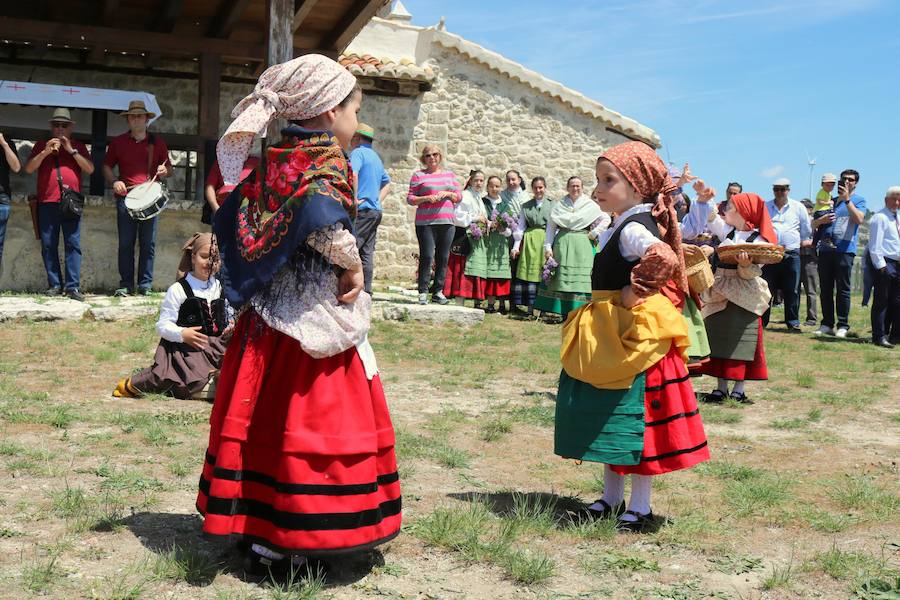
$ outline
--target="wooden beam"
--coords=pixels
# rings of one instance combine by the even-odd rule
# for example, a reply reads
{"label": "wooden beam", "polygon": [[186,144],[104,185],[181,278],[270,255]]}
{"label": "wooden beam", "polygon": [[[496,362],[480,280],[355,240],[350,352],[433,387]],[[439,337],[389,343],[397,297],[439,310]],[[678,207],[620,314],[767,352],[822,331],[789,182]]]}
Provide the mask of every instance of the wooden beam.
{"label": "wooden beam", "polygon": [[206,33],[208,37],[227,39],[246,10],[251,0],[223,0],[215,17],[212,21]]}
{"label": "wooden beam", "polygon": [[306,17],[308,16],[317,3],[317,0],[295,0],[295,8],[292,28],[292,32],[298,31]]}
{"label": "wooden beam", "polygon": [[166,33],[170,33],[173,31],[175,24],[182,9],[183,4],[183,0],[164,0],[160,8],[153,21],[152,30],[157,32]]}
{"label": "wooden beam", "polygon": [[215,157],[215,152],[220,116],[219,103],[220,99],[221,57],[211,54],[205,53],[200,56],[198,95],[198,127],[197,131],[200,138],[197,149],[195,193],[198,200],[203,201],[205,182]]}
{"label": "wooden beam", "polygon": [[[269,66],[285,62],[293,58],[293,34],[292,27],[294,11],[294,0],[267,0],[267,62]],[[284,124],[283,120],[277,119],[272,122],[268,130],[268,143],[274,143],[279,139],[280,131]]]}
{"label": "wooden beam", "polygon": [[100,25],[104,26],[108,26],[112,25],[115,15],[119,8],[120,0],[103,0],[103,2],[98,3],[98,20]]}
{"label": "wooden beam", "polygon": [[380,8],[386,4],[388,0],[356,0],[331,32],[324,37],[318,45],[323,48],[332,49],[341,52],[377,12]]}
{"label": "wooden beam", "polygon": [[104,195],[106,184],[101,167],[105,158],[107,145],[107,137],[108,111],[104,110],[92,110],[92,117],[91,146],[91,159],[95,167],[95,169],[90,178],[90,194],[95,195]]}
{"label": "wooden beam", "polygon": [[103,63],[105,60],[105,51],[104,47],[99,45],[95,45],[89,52],[86,59],[86,63],[95,64]]}
{"label": "wooden beam", "polygon": [[260,44],[243,43],[220,39],[103,27],[89,26],[65,22],[50,22],[4,17],[0,22],[0,39],[32,41],[37,45],[49,42],[60,44],[64,43],[96,46],[115,51],[153,52],[165,55],[186,55],[197,56],[205,52],[236,58],[261,60],[266,58],[265,48]]}

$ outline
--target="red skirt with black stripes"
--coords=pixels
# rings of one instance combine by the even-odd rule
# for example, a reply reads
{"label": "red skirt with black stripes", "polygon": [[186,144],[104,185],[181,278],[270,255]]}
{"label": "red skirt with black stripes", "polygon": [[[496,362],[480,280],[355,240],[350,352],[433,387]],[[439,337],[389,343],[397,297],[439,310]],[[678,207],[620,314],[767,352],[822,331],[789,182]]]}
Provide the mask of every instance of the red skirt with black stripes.
{"label": "red skirt with black stripes", "polygon": [[286,554],[312,555],[354,551],[372,547],[396,536],[401,526],[401,497],[394,448],[394,432],[379,377],[368,380],[356,347],[332,357],[316,359],[308,355],[296,340],[268,327],[254,311],[247,311],[241,316],[223,361],[210,421],[211,429],[196,507],[204,517],[203,532],[214,535],[235,536]]}
{"label": "red skirt with black stripes", "polygon": [[709,459],[709,451],[696,397],[690,381],[687,367],[674,344],[665,357],[646,371],[644,406],[645,428],[641,461],[636,465],[609,465],[612,470],[620,474],[656,475],[687,468]]}

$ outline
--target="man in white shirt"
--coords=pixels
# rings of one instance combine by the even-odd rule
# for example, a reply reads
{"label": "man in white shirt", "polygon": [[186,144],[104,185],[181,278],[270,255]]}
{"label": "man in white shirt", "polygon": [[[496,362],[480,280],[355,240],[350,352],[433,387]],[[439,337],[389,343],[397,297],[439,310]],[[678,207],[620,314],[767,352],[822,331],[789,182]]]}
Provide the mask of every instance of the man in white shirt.
{"label": "man in white shirt", "polygon": [[894,186],[888,189],[885,199],[885,207],[871,218],[869,225],[868,260],[875,274],[873,298],[871,310],[872,338],[873,344],[890,349],[900,341],[900,215],[897,210],[900,206],[900,186]]}

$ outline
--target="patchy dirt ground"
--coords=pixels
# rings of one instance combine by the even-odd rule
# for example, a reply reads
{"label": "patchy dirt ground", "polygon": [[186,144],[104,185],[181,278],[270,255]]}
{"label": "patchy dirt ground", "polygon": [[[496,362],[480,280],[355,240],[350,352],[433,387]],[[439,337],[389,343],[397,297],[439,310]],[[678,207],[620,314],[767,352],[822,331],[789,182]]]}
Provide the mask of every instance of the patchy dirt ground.
{"label": "patchy dirt ground", "polygon": [[[559,327],[490,316],[482,327],[471,330],[404,323],[376,323],[372,336],[397,431],[404,500],[404,532],[374,553],[333,561],[328,579],[278,587],[246,579],[234,549],[203,537],[193,504],[208,428],[209,405],[157,397],[120,401],[109,396],[118,378],[149,362],[156,342],[149,317],[128,325],[109,323],[4,323],[0,337],[0,598],[72,598],[492,598],[895,598],[900,591],[900,532],[897,471],[900,386],[897,354],[852,341],[821,340],[774,331],[766,334],[771,380],[747,386],[753,406],[701,406],[714,460],[694,469],[657,478],[652,499],[659,527],[646,535],[617,534],[609,524],[575,525],[566,512],[600,496],[599,467],[562,460],[551,453]],[[864,331],[864,313],[855,309],[857,331]],[[697,391],[708,389],[712,382],[698,379]]]}

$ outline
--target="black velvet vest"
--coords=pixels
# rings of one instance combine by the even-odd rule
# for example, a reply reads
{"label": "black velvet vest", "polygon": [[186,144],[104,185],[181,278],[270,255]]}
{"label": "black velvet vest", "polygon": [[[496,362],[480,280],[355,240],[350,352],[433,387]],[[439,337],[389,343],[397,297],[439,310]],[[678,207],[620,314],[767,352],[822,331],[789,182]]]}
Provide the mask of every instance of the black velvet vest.
{"label": "black velvet vest", "polygon": [[195,296],[191,287],[185,277],[177,281],[182,287],[187,297],[180,307],[176,324],[181,327],[202,327],[201,332],[208,336],[220,336],[227,326],[227,319],[226,302],[222,294],[216,299],[211,302]]}
{"label": "black velvet vest", "polygon": [[619,249],[619,241],[620,235],[626,225],[632,221],[641,224],[656,237],[661,239],[656,221],[649,212],[642,212],[632,215],[624,220],[621,225],[611,236],[601,251],[595,255],[592,270],[592,290],[603,291],[610,291],[619,290],[630,284],[630,272],[639,260],[630,261],[625,259]]}

